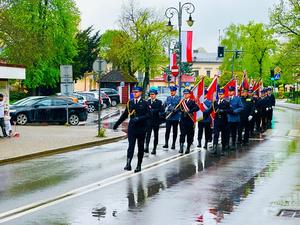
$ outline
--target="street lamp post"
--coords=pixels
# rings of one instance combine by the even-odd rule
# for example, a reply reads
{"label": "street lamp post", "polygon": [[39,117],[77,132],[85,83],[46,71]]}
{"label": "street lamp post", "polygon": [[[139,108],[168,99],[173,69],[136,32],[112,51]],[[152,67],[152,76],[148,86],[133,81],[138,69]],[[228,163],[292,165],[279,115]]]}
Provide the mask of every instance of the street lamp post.
{"label": "street lamp post", "polygon": [[182,14],[184,10],[189,14],[189,20],[188,18],[187,23],[190,27],[193,25],[194,21],[192,18],[191,14],[195,11],[195,7],[192,3],[188,2],[183,4],[180,2],[179,1],[179,5],[178,9],[174,7],[170,7],[166,9],[165,14],[165,15],[169,20],[167,25],[171,30],[173,27],[173,26],[171,22],[171,17],[172,19],[176,13],[178,16],[178,25],[179,35],[178,39],[179,51],[179,58],[178,62],[179,68],[178,80],[179,88],[179,96],[181,99],[181,89],[182,83],[181,85],[182,65],[182,60],[181,56],[182,46],[181,39],[182,19]]}

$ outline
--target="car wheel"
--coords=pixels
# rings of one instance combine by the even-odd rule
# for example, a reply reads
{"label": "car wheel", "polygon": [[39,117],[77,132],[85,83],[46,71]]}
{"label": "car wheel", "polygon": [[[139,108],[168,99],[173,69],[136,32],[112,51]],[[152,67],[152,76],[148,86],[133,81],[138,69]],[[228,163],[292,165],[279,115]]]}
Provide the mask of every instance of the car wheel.
{"label": "car wheel", "polygon": [[74,114],[72,114],[71,116],[70,114],[69,120],[69,124],[73,126],[78,125],[80,120],[79,119],[78,115]]}
{"label": "car wheel", "polygon": [[105,109],[108,107],[106,103],[103,103],[102,108]]}
{"label": "car wheel", "polygon": [[17,124],[22,125],[26,125],[28,121],[28,118],[26,114],[20,113],[19,115],[18,113],[16,120],[17,120]]}
{"label": "car wheel", "polygon": [[88,105],[88,108],[87,109],[89,113],[93,113],[95,110],[95,106],[93,105]]}
{"label": "car wheel", "polygon": [[113,107],[117,105],[117,101],[116,100],[112,100],[111,103],[111,104]]}

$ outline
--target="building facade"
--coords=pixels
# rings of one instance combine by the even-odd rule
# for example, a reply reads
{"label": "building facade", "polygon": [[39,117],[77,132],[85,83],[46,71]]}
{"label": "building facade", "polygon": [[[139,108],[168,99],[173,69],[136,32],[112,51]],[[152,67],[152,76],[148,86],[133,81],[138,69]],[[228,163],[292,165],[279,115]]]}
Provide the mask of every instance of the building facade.
{"label": "building facade", "polygon": [[222,58],[219,58],[217,57],[217,53],[214,53],[198,52],[196,49],[193,53],[193,66],[192,66],[194,73],[195,76],[204,76],[212,78],[219,72],[220,67],[222,63]]}

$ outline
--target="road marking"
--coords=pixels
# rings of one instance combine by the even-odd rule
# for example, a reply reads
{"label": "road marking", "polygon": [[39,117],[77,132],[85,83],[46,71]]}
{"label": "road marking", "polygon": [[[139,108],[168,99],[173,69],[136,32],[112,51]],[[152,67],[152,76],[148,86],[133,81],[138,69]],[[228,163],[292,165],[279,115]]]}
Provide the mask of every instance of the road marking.
{"label": "road marking", "polygon": [[143,167],[142,171],[138,173],[135,173],[128,171],[112,177],[104,179],[100,181],[78,188],[55,197],[37,202],[32,203],[27,205],[16,208],[0,214],[0,223],[3,223],[26,215],[43,209],[57,204],[80,196],[100,189],[127,179],[157,168],[165,165],[175,161],[189,156],[193,154],[197,153],[203,149],[197,148],[192,149],[190,154],[185,155],[177,154],[161,160],[154,162]]}

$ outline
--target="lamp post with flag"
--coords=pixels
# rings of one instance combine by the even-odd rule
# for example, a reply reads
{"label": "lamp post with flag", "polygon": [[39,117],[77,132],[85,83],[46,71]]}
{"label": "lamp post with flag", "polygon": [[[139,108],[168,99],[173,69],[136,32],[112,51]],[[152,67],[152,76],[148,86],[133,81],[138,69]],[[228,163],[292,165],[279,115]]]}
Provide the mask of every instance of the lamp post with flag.
{"label": "lamp post with flag", "polygon": [[[179,47],[179,57],[178,61],[179,69],[178,78],[179,92],[179,96],[180,98],[182,94],[181,91],[182,82],[181,81],[181,76],[182,70],[181,72],[182,56],[182,37],[186,39],[184,45],[186,49],[190,48],[191,49],[188,49],[192,51],[191,47],[192,39],[192,35],[191,31],[185,32],[182,33],[182,17],[183,11],[185,11],[189,14],[189,18],[186,22],[190,27],[193,25],[194,21],[191,16],[194,11],[195,11],[195,7],[192,3],[188,2],[182,4],[180,1],[178,9],[174,7],[170,7],[166,9],[165,14],[165,15],[169,20],[167,25],[171,31],[172,28],[173,30],[173,26],[171,22],[171,17],[172,19],[176,13],[178,16],[178,25],[179,35],[178,39],[179,39],[178,43]],[[186,56],[186,62],[188,62],[193,59],[191,59],[191,52],[188,56],[188,54],[184,55]]]}

